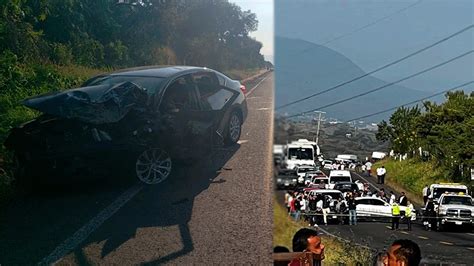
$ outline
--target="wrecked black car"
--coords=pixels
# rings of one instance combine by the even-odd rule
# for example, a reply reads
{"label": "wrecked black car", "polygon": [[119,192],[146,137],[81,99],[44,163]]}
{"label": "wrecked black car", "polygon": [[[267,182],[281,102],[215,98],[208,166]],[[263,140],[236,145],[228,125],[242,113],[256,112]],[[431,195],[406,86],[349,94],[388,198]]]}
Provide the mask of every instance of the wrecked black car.
{"label": "wrecked black car", "polygon": [[176,160],[194,160],[208,154],[213,146],[232,145],[240,139],[241,127],[247,116],[247,104],[240,82],[233,80],[218,72],[207,68],[180,66],[166,66],[128,69],[112,73],[97,76],[85,82],[82,87],[30,98],[22,102],[26,106],[44,113],[36,119],[12,129],[4,145],[15,153],[16,175],[19,183],[31,183],[55,173],[65,178],[71,174],[102,170],[106,174],[120,167],[136,176],[141,181],[148,184],[157,184],[166,179],[172,171],[172,163]]}

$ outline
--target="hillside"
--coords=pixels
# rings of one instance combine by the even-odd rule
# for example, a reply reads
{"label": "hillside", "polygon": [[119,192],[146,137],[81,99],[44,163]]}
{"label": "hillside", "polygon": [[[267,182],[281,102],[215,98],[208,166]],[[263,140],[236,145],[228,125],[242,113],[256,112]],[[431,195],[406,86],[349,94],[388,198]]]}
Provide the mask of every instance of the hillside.
{"label": "hillside", "polygon": [[[388,144],[376,140],[375,135],[376,131],[371,131],[364,129],[358,129],[356,130],[346,124],[333,124],[325,123],[321,125],[319,139],[319,145],[325,158],[333,158],[340,154],[356,154],[361,160],[365,160],[365,157],[370,157],[373,151],[388,151]],[[281,144],[297,139],[304,138],[311,140],[315,137],[317,128],[316,124],[308,123],[286,121],[279,119],[275,120],[274,139],[274,143]],[[351,136],[347,138],[346,134],[351,134]]]}
{"label": "hillside", "polygon": [[[275,61],[278,67],[276,69],[275,93],[276,107],[311,94],[331,87],[366,73],[347,57],[329,48],[306,41],[281,37],[276,37],[275,42],[276,56]],[[393,85],[387,88],[347,102],[324,109],[328,113],[327,116],[345,120],[354,118],[400,105],[412,100],[418,99],[429,95],[429,93],[416,90],[397,85]],[[332,91],[277,111],[281,113],[287,112],[291,114],[325,105],[387,84],[387,82],[368,75],[364,78]],[[371,117],[369,121],[378,121],[389,118],[390,112]]]}

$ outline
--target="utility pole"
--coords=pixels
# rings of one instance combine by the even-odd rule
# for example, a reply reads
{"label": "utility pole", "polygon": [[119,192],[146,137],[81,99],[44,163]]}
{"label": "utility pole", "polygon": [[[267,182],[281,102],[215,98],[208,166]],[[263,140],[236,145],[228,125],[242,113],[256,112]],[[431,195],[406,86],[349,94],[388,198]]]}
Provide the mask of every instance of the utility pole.
{"label": "utility pole", "polygon": [[321,118],[322,114],[326,114],[326,112],[318,111],[314,111],[314,113],[318,113],[319,114],[317,128],[316,139],[315,143],[316,141],[316,145],[318,145],[319,137],[320,126]]}

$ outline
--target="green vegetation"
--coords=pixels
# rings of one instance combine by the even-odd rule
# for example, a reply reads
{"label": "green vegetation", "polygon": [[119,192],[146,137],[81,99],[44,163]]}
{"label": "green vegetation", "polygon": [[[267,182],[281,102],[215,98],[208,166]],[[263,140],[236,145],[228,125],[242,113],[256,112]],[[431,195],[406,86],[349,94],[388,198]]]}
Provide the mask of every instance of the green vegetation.
{"label": "green vegetation", "polygon": [[12,189],[12,155],[5,150],[3,143],[10,129],[37,116],[38,112],[25,108],[20,104],[25,98],[54,91],[77,87],[87,79],[96,74],[122,68],[145,65],[157,65],[172,64],[206,66],[223,72],[236,79],[250,77],[268,64],[260,53],[262,44],[250,37],[249,33],[257,29],[258,22],[255,14],[225,0],[178,1],[148,0],[131,0],[119,5],[117,0],[69,0],[65,1],[47,0],[36,1],[30,0],[0,0],[0,204],[4,203],[14,193]]}
{"label": "green vegetation", "polygon": [[[398,154],[406,154],[413,159],[411,163],[426,161],[436,170],[438,176],[444,176],[446,181],[455,182],[467,182],[470,177],[470,170],[474,164],[474,143],[473,139],[474,117],[474,91],[470,95],[460,91],[446,93],[447,100],[442,104],[433,103],[428,101],[424,103],[424,113],[417,106],[410,108],[400,107],[390,118],[389,123],[382,121],[379,125],[379,131],[377,135],[377,139],[390,142],[391,149]],[[403,183],[404,185],[412,187],[410,183]],[[422,151],[420,155],[419,147]]]}
{"label": "green vegetation", "polygon": [[[322,236],[322,242],[325,246],[325,258],[323,263],[327,265],[370,265],[373,255],[370,250],[330,236]],[[288,215],[285,208],[282,206],[274,199],[274,222],[273,237],[274,235],[273,244],[275,246],[285,246],[291,250],[293,235],[300,229],[307,225],[302,222],[294,222]]]}
{"label": "green vegetation", "polygon": [[387,169],[387,177],[384,181],[390,186],[399,191],[405,191],[409,199],[418,204],[422,205],[423,201],[421,192],[425,184],[431,184],[441,182],[450,182],[450,180],[444,176],[442,169],[436,166],[433,161],[426,161],[424,162],[413,158],[411,159],[399,161],[388,159],[375,163],[373,169],[383,166]]}

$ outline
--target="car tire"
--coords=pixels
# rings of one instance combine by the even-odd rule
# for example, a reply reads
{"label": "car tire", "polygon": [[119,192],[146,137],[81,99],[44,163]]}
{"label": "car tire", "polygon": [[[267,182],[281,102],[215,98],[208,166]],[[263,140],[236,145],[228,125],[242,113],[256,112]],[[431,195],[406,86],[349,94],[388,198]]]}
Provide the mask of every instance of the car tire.
{"label": "car tire", "polygon": [[142,182],[146,184],[152,185],[160,183],[164,181],[168,178],[171,173],[172,169],[172,160],[168,153],[164,149],[158,148],[151,148],[145,150],[137,156],[135,163],[135,176]]}
{"label": "car tire", "polygon": [[242,126],[242,119],[240,115],[237,111],[233,111],[229,117],[229,119],[227,123],[225,137],[224,141],[227,146],[232,145],[236,143],[237,143],[240,138]]}

